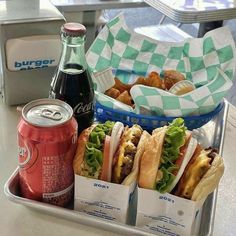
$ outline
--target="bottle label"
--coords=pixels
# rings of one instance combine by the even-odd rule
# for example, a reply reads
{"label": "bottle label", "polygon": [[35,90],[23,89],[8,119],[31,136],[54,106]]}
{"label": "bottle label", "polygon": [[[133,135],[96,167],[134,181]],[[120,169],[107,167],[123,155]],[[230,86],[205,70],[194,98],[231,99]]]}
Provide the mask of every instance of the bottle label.
{"label": "bottle label", "polygon": [[77,115],[89,112],[92,110],[93,110],[93,102],[87,103],[89,104],[84,104],[81,102],[79,103],[75,106],[73,110],[74,110],[74,114],[79,114]]}

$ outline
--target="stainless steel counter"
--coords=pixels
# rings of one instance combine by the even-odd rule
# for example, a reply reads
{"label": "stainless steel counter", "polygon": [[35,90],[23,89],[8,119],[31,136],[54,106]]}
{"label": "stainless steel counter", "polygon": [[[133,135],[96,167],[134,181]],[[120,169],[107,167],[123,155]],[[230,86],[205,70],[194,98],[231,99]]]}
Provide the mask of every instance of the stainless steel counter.
{"label": "stainless steel counter", "polygon": [[[1,171],[0,180],[1,189],[0,200],[0,210],[5,213],[1,215],[0,226],[1,232],[1,236],[13,236],[11,235],[23,236],[36,235],[34,236],[48,235],[52,236],[73,235],[84,235],[88,236],[103,235],[109,235],[113,236],[118,235],[113,233],[100,230],[82,225],[59,218],[49,216],[39,212],[31,210],[21,205],[10,202],[3,194],[3,185],[15,169],[17,165],[16,127],[21,114],[16,112],[16,107],[10,107],[0,103],[0,173]],[[231,235],[236,235],[235,217],[236,211],[236,203],[234,199],[234,195],[236,191],[236,160],[233,155],[236,151],[236,147],[234,144],[236,137],[236,108],[229,106],[229,114],[227,123],[226,134],[223,152],[223,156],[225,161],[226,170],[222,180],[219,186],[214,231],[214,236]]]}
{"label": "stainless steel counter", "polygon": [[236,137],[236,109],[234,106],[230,106],[228,116],[226,129],[226,133],[223,151],[223,155],[225,166],[225,172],[223,177],[220,183],[218,191],[218,196],[216,212],[215,217],[214,232],[213,236],[232,236],[236,235],[236,222],[235,218],[236,214],[236,203],[235,199],[236,187],[236,157],[235,159],[236,147],[235,143]]}

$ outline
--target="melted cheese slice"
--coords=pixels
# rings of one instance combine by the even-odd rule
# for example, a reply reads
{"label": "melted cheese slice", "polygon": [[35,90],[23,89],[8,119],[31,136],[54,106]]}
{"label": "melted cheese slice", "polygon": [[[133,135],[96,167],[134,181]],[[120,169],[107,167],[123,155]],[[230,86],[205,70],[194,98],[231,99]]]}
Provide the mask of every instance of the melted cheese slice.
{"label": "melted cheese slice", "polygon": [[192,195],[195,188],[200,181],[201,179],[211,166],[210,164],[211,158],[208,157],[206,152],[204,151],[202,151],[200,155],[196,158],[194,162],[190,164],[186,172],[183,180],[181,184],[184,187],[182,187],[180,196],[183,197],[187,198],[191,198]]}
{"label": "melted cheese slice", "polygon": [[126,128],[122,137],[119,150],[117,163],[114,170],[113,178],[116,183],[120,183],[120,181],[122,169],[123,164],[126,157],[124,156],[125,152],[125,151],[128,146],[136,148],[134,144],[131,140],[135,134],[139,134],[140,132],[140,137],[142,132],[140,127],[136,125],[134,125],[130,128]]}

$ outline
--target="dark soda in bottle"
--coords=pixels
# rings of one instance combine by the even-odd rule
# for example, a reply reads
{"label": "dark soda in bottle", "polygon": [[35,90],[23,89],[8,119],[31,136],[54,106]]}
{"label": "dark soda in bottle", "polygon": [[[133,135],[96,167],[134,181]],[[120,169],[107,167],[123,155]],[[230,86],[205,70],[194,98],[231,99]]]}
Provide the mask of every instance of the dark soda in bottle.
{"label": "dark soda in bottle", "polygon": [[78,23],[67,23],[62,26],[61,31],[62,51],[60,61],[52,80],[51,85],[49,96],[50,98],[54,98],[62,100],[68,103],[72,107],[74,112],[74,116],[78,123],[78,133],[92,124],[94,117],[94,93],[92,81],[90,75],[87,70],[87,65],[86,61],[84,48],[86,29],[84,26]]}

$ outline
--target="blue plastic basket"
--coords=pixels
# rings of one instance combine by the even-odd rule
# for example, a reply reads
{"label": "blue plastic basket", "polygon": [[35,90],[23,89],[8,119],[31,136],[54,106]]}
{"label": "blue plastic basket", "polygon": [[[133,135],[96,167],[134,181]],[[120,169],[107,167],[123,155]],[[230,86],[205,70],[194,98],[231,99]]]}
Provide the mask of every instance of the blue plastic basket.
{"label": "blue plastic basket", "polygon": [[[95,110],[96,119],[101,122],[105,122],[107,120],[119,121],[129,126],[131,126],[134,124],[138,124],[144,129],[148,131],[152,131],[154,129],[158,127],[161,127],[167,124],[177,117],[154,116],[141,115],[124,111],[118,110],[113,109],[102,105],[96,101]],[[221,102],[216,108],[216,109],[209,113],[202,115],[196,115],[192,116],[184,117],[186,127],[190,130],[198,128],[204,125],[212,119],[221,111],[224,106],[224,102]]]}

